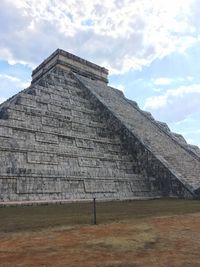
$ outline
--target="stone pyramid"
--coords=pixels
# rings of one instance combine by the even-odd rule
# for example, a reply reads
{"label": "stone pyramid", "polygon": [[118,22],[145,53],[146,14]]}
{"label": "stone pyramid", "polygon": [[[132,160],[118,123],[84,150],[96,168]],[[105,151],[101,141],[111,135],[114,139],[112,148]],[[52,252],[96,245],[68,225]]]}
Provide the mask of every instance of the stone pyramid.
{"label": "stone pyramid", "polygon": [[165,197],[200,198],[200,151],[197,147],[188,145],[182,136],[171,132],[166,124],[157,121],[148,113],[141,110],[136,102],[126,99],[122,92],[107,85],[108,70],[62,50],[58,49],[33,71],[31,86],[3,103],[0,107],[0,203],[44,201],[50,202],[61,201],[86,200],[95,197],[102,200],[113,199],[128,199]]}

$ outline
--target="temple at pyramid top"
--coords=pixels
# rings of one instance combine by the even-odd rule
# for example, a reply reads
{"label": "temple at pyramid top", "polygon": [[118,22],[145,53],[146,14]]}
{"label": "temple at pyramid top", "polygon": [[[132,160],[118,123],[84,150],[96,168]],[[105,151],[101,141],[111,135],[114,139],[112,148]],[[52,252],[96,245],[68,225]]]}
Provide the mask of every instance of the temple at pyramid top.
{"label": "temple at pyramid top", "polygon": [[102,67],[99,66],[86,60],[72,54],[61,49],[57,49],[57,50],[41,63],[37,68],[33,70],[32,75],[32,82],[34,82],[51,69],[56,66],[58,66],[66,70],[70,70],[80,75],[91,79],[99,82],[106,83],[107,85],[108,81],[107,77],[108,75],[108,71],[106,68]]}

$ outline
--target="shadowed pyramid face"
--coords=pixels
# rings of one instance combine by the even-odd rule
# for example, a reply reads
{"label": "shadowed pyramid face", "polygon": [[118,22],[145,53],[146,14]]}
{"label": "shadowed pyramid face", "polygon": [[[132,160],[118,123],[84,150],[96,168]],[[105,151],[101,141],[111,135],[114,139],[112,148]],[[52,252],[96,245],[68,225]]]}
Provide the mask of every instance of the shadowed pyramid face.
{"label": "shadowed pyramid face", "polygon": [[196,197],[200,185],[198,175],[200,171],[199,157],[176,138],[165,125],[159,124],[149,115],[140,110],[136,104],[126,99],[120,91],[107,86],[107,70],[94,64],[70,54],[62,50],[56,50],[52,55],[33,71],[33,80],[31,86],[1,105],[0,132],[0,198],[2,202],[18,201],[57,201],[90,199],[94,197],[98,199],[123,199],[146,198],[165,196]]}

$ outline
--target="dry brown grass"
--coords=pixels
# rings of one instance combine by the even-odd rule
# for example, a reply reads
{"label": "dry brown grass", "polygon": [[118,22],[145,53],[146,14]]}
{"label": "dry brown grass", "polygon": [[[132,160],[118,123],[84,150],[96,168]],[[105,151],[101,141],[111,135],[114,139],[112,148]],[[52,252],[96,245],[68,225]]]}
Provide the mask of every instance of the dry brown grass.
{"label": "dry brown grass", "polygon": [[119,221],[103,223],[96,226],[90,225],[67,225],[51,226],[32,231],[28,230],[24,231],[0,231],[0,266],[8,267],[19,266],[27,267],[31,266],[52,267],[56,266],[61,267],[94,267],[163,267],[200,267],[200,212],[196,213],[180,215],[164,215],[160,216],[156,215],[126,219]]}

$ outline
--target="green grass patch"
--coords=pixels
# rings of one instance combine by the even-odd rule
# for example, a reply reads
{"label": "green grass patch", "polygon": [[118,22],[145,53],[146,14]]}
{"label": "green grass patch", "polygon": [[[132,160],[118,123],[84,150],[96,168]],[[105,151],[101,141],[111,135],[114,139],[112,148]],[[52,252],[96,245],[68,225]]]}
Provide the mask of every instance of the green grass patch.
{"label": "green grass patch", "polygon": [[[51,227],[71,225],[92,224],[93,222],[93,201],[89,202],[82,202],[70,203],[59,205],[54,204],[39,206],[26,206],[4,207],[0,208],[0,232],[34,231],[39,229]],[[159,199],[155,200],[120,201],[100,202],[97,201],[96,205],[97,213],[97,224],[104,223],[123,221],[123,220],[145,218],[154,216],[177,215],[200,212],[200,201],[196,200]]]}

